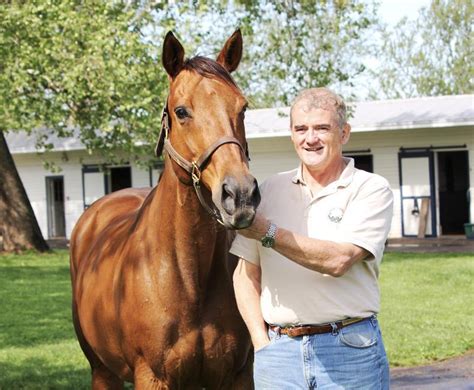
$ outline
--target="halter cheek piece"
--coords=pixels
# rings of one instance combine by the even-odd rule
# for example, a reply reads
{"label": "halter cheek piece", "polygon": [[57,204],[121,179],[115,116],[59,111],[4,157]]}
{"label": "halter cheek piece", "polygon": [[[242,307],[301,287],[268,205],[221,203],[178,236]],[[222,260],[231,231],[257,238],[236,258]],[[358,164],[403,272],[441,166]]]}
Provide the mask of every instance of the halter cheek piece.
{"label": "halter cheek piece", "polygon": [[181,156],[173,147],[169,139],[169,133],[171,129],[169,122],[169,113],[167,103],[163,109],[162,118],[162,124],[158,142],[156,148],[155,153],[157,157],[160,157],[164,149],[168,154],[170,158],[190,175],[194,189],[199,200],[204,209],[217,220],[220,224],[224,225],[220,212],[215,207],[211,208],[206,202],[201,191],[201,173],[202,173],[214,152],[221,146],[225,144],[233,143],[238,145],[249,161],[247,144],[245,151],[237,139],[229,136],[225,136],[217,140],[206,149],[197,160],[190,162]]}

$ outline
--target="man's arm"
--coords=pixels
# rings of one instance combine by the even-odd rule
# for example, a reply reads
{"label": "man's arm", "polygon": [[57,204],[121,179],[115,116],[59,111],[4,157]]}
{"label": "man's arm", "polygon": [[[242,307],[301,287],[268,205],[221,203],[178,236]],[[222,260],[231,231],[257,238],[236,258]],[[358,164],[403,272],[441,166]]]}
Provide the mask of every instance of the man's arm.
{"label": "man's arm", "polygon": [[261,282],[261,271],[260,267],[248,262],[243,259],[239,259],[239,262],[234,272],[233,279],[236,299],[239,311],[250,333],[253,345],[255,350],[262,348],[269,343],[269,339],[266,326],[261,311],[260,304]]}
{"label": "man's arm", "polygon": [[[282,228],[278,228],[275,238],[275,244],[274,249],[284,256],[301,265],[309,269],[336,277],[342,276],[356,262],[365,258],[369,255],[368,251],[356,245],[349,243],[339,243],[311,238],[297,234]],[[269,221],[258,212],[251,227],[247,229],[240,230],[239,233],[248,238],[259,240],[264,236],[269,226]]]}

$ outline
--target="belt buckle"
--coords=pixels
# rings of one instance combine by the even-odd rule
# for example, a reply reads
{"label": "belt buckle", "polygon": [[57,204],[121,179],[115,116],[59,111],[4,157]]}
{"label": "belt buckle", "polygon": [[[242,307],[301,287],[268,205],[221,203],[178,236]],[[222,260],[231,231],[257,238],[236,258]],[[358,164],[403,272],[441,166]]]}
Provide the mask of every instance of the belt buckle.
{"label": "belt buckle", "polygon": [[290,326],[285,329],[285,333],[287,336],[293,338],[298,336],[293,333],[293,331],[297,328],[294,326]]}

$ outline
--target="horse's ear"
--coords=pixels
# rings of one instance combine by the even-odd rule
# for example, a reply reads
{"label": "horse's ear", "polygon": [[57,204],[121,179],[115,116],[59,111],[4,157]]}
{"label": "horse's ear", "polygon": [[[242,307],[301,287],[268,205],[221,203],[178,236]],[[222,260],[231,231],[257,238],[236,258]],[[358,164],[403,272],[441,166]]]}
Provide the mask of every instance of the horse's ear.
{"label": "horse's ear", "polygon": [[169,76],[173,79],[179,73],[183,66],[184,60],[184,49],[178,40],[170,30],[166,36],[163,44],[162,61],[164,67]]}
{"label": "horse's ear", "polygon": [[218,56],[216,61],[220,64],[230,73],[237,69],[242,57],[242,49],[243,45],[242,36],[240,29],[237,29],[233,34],[226,42],[223,48],[220,52]]}

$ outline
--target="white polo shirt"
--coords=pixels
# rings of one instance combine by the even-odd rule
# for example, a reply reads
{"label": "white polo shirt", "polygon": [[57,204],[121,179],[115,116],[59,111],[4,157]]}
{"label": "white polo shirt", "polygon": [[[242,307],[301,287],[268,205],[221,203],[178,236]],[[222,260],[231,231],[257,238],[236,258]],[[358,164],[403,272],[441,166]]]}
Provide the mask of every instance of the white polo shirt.
{"label": "white polo shirt", "polygon": [[385,243],[390,228],[393,211],[393,196],[387,180],[378,175],[354,168],[354,160],[346,158],[346,166],[339,179],[319,191],[314,197],[302,179],[301,168],[275,175],[266,180],[260,187],[262,198],[259,211],[278,226],[303,236],[336,242],[352,243],[367,250],[373,255],[362,261],[358,261],[342,276],[338,278],[307,269],[292,261],[272,249],[263,247],[260,242],[237,235],[230,250],[235,255],[261,267],[261,306],[263,317],[267,323],[281,326],[325,323],[355,317],[368,317],[380,310],[380,294],[377,280]]}

